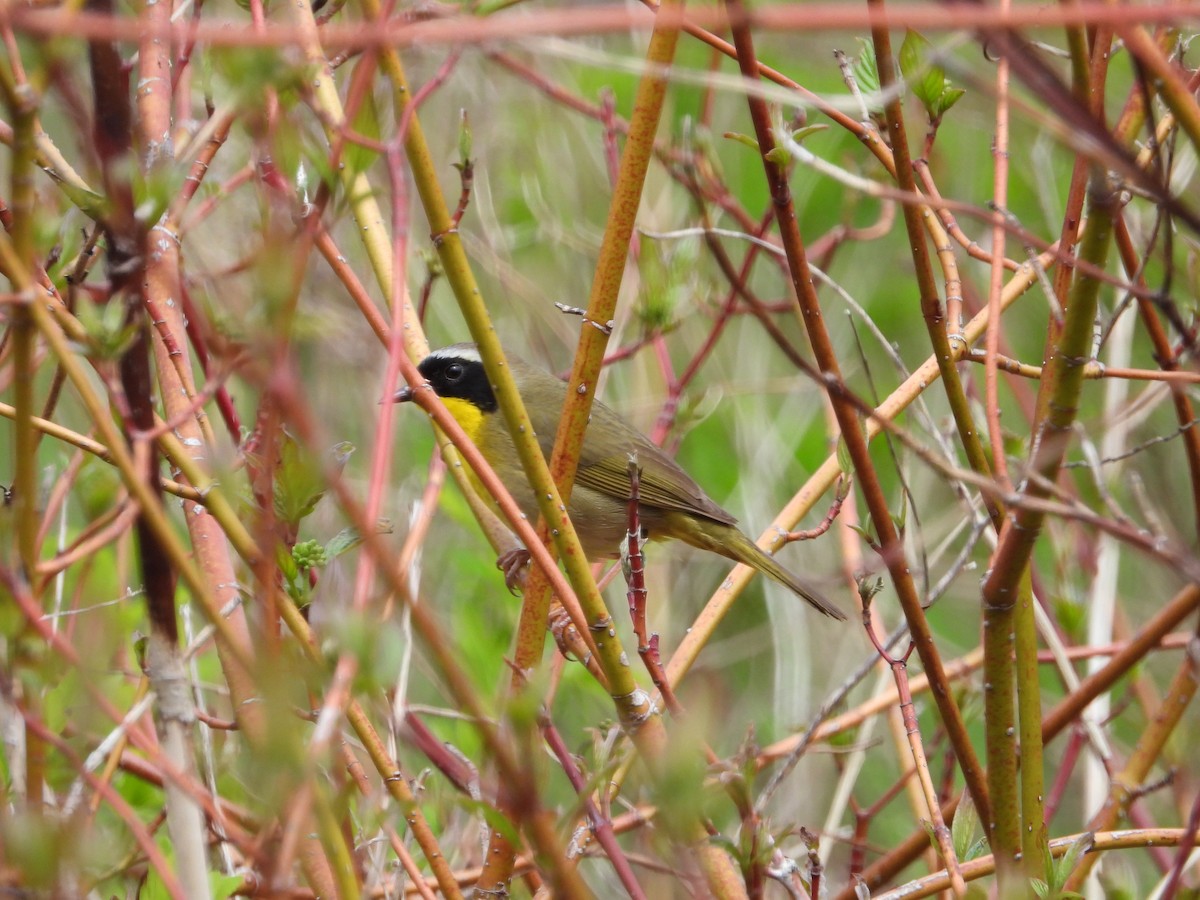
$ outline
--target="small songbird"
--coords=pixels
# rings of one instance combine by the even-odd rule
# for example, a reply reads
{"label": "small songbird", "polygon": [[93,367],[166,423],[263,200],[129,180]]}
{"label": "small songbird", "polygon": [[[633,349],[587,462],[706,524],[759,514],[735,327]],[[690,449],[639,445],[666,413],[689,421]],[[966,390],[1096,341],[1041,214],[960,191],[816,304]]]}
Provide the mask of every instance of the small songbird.
{"label": "small songbird", "polygon": [[[628,460],[634,450],[642,470],[639,487],[639,517],[646,538],[652,540],[676,539],[747,565],[780,582],[824,614],[843,621],[845,614],[761,549],[736,526],[736,518],[712,501],[688,474],[651,441],[598,400],[593,404],[568,511],[589,559],[616,558],[627,530],[630,487]],[[534,521],[539,511],[477,349],[473,343],[460,343],[434,351],[417,368],[507,487],[524,513]],[[544,455],[549,457],[568,386],[553,375],[510,355],[506,356]],[[412,389],[403,388],[394,397],[398,402],[412,399]]]}

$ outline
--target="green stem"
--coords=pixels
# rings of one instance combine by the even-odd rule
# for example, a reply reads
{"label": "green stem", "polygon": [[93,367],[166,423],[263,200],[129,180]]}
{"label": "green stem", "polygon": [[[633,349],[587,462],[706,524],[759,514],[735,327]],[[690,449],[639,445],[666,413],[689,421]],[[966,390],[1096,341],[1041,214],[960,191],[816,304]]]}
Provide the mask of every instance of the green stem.
{"label": "green stem", "polygon": [[988,786],[992,804],[991,818],[980,817],[987,831],[992,852],[996,860],[1001,897],[1013,879],[1016,860],[1021,847],[1016,724],[1017,719],[1014,689],[1015,669],[1014,603],[1001,606],[989,604],[985,593],[983,606],[984,694],[985,732]]}
{"label": "green stem", "polygon": [[[1015,775],[1014,733],[999,730],[1001,723],[1012,720],[1012,657],[986,644],[987,639],[1007,646],[1014,631],[1024,632],[1023,617],[1032,622],[1033,609],[1026,590],[1029,561],[1044,519],[1043,511],[1019,505],[1006,524],[988,576],[983,585],[986,631],[998,631],[999,637],[985,636],[985,703],[988,726],[989,768],[993,749],[1006,769],[989,773],[989,781],[999,789],[1001,780]],[[1022,493],[1026,496],[1044,500],[1059,471],[1076,414],[1086,364],[1088,360],[1101,280],[1077,271],[1057,340],[1044,367],[1037,408],[1047,411],[1035,426],[1035,437],[1030,468],[1036,476],[1028,479]],[[1104,269],[1113,230],[1115,192],[1103,175],[1094,172],[1089,190],[1088,226],[1080,246],[1080,257],[1098,270]],[[993,822],[993,851],[997,858],[1001,895],[1015,888],[1015,856],[1022,839],[1015,808],[1015,781],[1005,788],[1006,807],[997,809]],[[1027,768],[1040,763],[1040,743],[1027,717],[1034,715],[1038,679],[1023,666],[1020,693],[1026,697],[1020,731],[1031,743],[1022,748]],[[1042,828],[1041,822],[1032,822],[1036,810],[1026,810],[1026,830]],[[1027,634],[1018,636],[1020,653],[1031,653]],[[1025,791],[1034,789],[1032,779]]]}
{"label": "green stem", "polygon": [[[1029,724],[1029,716],[1018,715],[1012,692],[1014,677],[1013,651],[1032,637],[1034,650],[1032,660],[1034,683],[1036,687],[1036,632],[1023,628],[1016,640],[1009,612],[985,606],[983,612],[985,666],[989,674],[985,682],[986,709],[987,787],[992,806],[991,815],[993,847],[999,861],[1013,857],[1019,845],[1024,847],[1025,859],[1041,861],[1041,854],[1032,852],[1042,829],[1021,829],[1017,787],[1018,765],[1014,724],[1020,719],[1023,736]],[[969,465],[977,473],[989,477],[991,472],[950,347],[944,317],[926,247],[920,209],[908,202],[902,206],[920,294],[922,312],[949,403]],[[910,193],[917,192],[908,146],[900,94],[893,91],[885,109],[898,186]],[[879,25],[872,30],[877,66],[885,94],[897,79],[888,28]],[[1035,760],[1026,756],[1021,773],[1021,786],[1036,781],[1041,796],[1040,717],[1035,711],[1031,732],[1039,749]],[[990,501],[986,504],[994,527],[999,533],[1003,522],[1003,506]],[[1032,596],[1026,579],[1020,605],[1031,610]],[[882,7],[882,0],[871,0],[871,6]]]}
{"label": "green stem", "polygon": [[[1031,575],[1027,564],[1021,578],[1011,622],[1016,656],[1014,668],[1017,694],[1018,731],[1020,743],[1020,790],[1021,806],[1020,835],[1023,870],[1026,878],[1044,877],[1042,857],[1048,838],[1045,822],[1044,795],[1044,748],[1041,724],[1041,693],[1037,659],[1038,643]],[[1079,27],[1071,27],[1066,30],[1071,53],[1072,87],[1074,94],[1098,116],[1102,115],[1112,31],[1097,30],[1094,45],[1090,47],[1085,30]],[[1087,162],[1081,158],[1076,162],[1059,248],[1070,247],[1079,237],[1079,212],[1083,204]],[[1072,268],[1064,265],[1055,274],[1056,295],[1069,301],[1068,290]],[[1038,398],[1037,421],[1042,422],[1046,412],[1046,399],[1052,396],[1043,380]],[[1056,340],[1053,326],[1048,335],[1048,347]],[[1053,373],[1043,370],[1044,377],[1053,378]]]}
{"label": "green stem", "polygon": [[1043,877],[1042,853],[1048,839],[1045,821],[1044,752],[1041,723],[1041,692],[1038,656],[1039,649],[1035,615],[1031,573],[1028,568],[1020,581],[1018,600],[1014,615],[1015,635],[1015,671],[1020,759],[1021,828],[1020,833],[1023,868],[1027,877]]}
{"label": "green stem", "polygon": [[13,119],[13,150],[11,170],[13,229],[11,241],[20,282],[13,282],[22,299],[12,307],[11,337],[14,367],[15,459],[13,487],[18,550],[25,577],[31,585],[35,580],[38,521],[36,473],[37,432],[34,427],[33,382],[36,331],[30,310],[34,301],[36,261],[34,257],[34,177],[36,152],[34,139],[36,102],[29,87],[5,84],[5,94]]}
{"label": "green stem", "polygon": [[[12,307],[10,334],[13,352],[15,425],[13,486],[15,523],[19,559],[26,583],[36,592],[36,567],[39,554],[37,537],[39,525],[36,467],[38,436],[33,421],[36,330],[31,311],[35,298],[34,272],[36,268],[34,241],[36,99],[29,85],[14,85],[4,73],[4,94],[13,118],[13,148],[11,176],[13,226],[12,245],[17,278],[12,283],[22,298]],[[45,744],[35,732],[27,728],[25,759],[26,799],[32,809],[41,809],[45,769]],[[41,702],[37,693],[30,694],[35,713]]]}

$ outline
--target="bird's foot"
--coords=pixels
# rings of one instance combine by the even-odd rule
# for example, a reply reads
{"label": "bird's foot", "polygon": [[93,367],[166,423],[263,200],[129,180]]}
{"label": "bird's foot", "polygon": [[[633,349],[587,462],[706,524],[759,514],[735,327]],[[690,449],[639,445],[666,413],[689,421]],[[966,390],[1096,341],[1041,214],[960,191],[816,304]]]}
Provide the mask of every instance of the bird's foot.
{"label": "bird's foot", "polygon": [[504,574],[505,585],[512,594],[517,595],[524,584],[526,574],[531,558],[529,551],[523,547],[503,553],[497,560],[497,566]]}

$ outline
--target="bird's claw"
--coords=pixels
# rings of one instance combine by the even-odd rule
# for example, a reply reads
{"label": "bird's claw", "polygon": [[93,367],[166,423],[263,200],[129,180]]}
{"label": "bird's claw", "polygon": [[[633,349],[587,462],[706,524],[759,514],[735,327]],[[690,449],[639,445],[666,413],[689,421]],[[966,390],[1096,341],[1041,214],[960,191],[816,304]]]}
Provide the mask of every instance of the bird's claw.
{"label": "bird's claw", "polygon": [[505,584],[508,590],[515,596],[519,594],[525,579],[525,572],[532,557],[526,548],[518,548],[504,553],[497,559],[497,568],[503,572]]}

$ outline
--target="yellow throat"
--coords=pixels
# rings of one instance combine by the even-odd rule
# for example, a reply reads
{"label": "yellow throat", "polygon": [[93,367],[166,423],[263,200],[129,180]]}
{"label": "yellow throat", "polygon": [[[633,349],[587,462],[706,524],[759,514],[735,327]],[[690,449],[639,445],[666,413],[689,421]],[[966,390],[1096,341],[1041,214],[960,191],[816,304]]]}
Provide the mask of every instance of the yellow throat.
{"label": "yellow throat", "polygon": [[480,442],[484,420],[484,415],[476,405],[466,400],[458,398],[443,398],[443,403],[471,440],[478,445]]}

